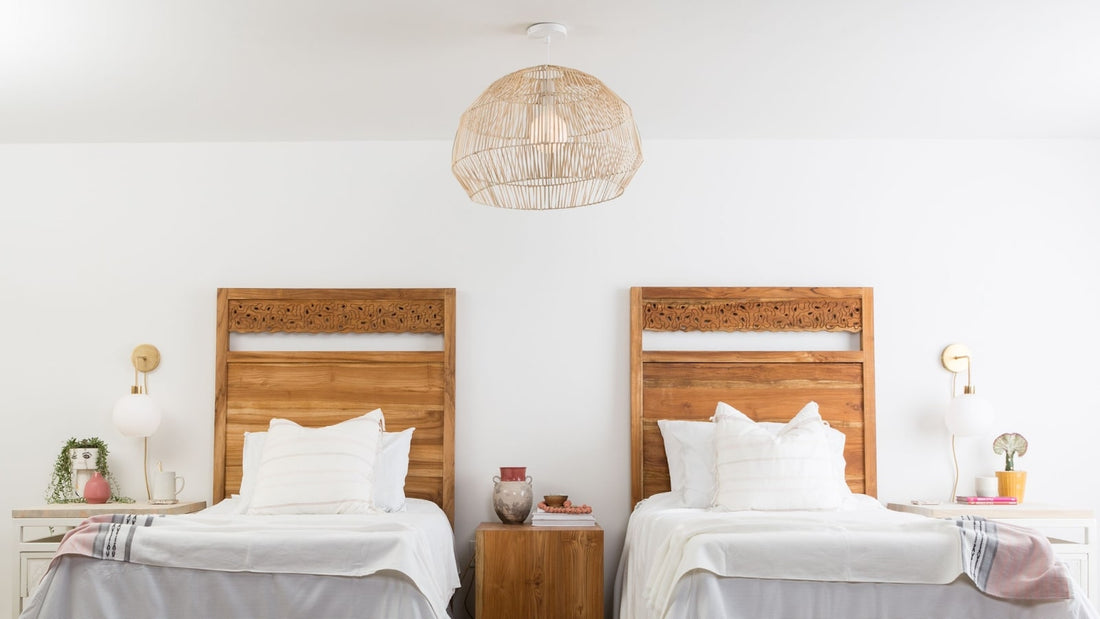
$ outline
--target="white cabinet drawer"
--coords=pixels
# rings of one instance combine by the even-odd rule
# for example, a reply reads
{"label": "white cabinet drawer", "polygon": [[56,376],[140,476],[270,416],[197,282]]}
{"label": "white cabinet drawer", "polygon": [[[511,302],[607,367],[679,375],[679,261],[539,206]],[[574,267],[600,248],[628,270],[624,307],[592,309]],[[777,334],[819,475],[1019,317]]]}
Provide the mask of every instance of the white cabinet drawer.
{"label": "white cabinet drawer", "polygon": [[20,568],[20,597],[29,597],[34,591],[48,568],[53,556],[53,552],[19,552]]}
{"label": "white cabinet drawer", "polygon": [[1055,555],[1057,559],[1066,565],[1070,575],[1087,594],[1092,599],[1097,592],[1090,590],[1089,555],[1087,552],[1074,551],[1058,551],[1056,546]]}

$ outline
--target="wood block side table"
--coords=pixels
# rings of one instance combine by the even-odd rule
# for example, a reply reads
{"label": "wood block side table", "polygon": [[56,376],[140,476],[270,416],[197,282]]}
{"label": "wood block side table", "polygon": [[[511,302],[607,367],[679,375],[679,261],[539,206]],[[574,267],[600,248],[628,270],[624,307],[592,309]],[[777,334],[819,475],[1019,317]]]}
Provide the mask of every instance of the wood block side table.
{"label": "wood block side table", "polygon": [[476,528],[475,570],[476,586],[476,619],[602,619],[604,615],[603,582],[603,529],[597,525],[576,527],[515,525],[483,523]]}

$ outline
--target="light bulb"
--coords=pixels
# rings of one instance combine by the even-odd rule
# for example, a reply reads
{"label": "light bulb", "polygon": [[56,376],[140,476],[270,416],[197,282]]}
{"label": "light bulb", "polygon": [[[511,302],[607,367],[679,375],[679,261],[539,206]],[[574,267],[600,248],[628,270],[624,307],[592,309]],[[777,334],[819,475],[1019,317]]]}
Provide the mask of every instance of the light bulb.
{"label": "light bulb", "polygon": [[113,423],[122,435],[129,437],[147,437],[153,434],[159,426],[162,414],[159,405],[146,393],[131,393],[120,398],[116,403],[113,410]]}
{"label": "light bulb", "polygon": [[540,98],[540,102],[533,106],[533,112],[529,127],[528,135],[532,142],[539,145],[567,142],[569,138],[569,129],[565,120],[558,114],[553,96],[545,96]]}
{"label": "light bulb", "polygon": [[972,436],[979,435],[987,431],[992,426],[994,419],[994,413],[992,405],[985,399],[973,393],[965,393],[953,398],[949,404],[945,420],[947,426],[951,433],[957,436]]}

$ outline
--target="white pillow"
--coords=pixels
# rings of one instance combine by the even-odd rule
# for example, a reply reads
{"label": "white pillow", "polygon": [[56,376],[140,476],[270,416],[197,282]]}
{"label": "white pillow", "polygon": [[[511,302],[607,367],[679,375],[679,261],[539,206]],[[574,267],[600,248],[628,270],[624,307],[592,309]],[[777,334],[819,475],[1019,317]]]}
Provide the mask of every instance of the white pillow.
{"label": "white pillow", "polygon": [[658,426],[662,435],[669,469],[671,490],[678,495],[686,507],[709,507],[712,503],[716,486],[714,447],[715,424],[708,421],[658,420]]}
{"label": "white pillow", "polygon": [[[671,489],[687,507],[705,508],[712,505],[717,486],[714,436],[716,425],[709,421],[657,420],[662,436],[669,468]],[[844,433],[826,426],[826,433],[833,456],[833,466],[840,482],[839,493],[851,494],[845,480],[845,469],[844,450],[846,437]],[[717,421],[734,415],[745,417],[740,411],[724,402],[719,402],[712,421]],[[779,432],[786,424],[774,422],[758,422],[759,426],[774,434]],[[803,406],[817,412],[818,404],[812,401]]]}
{"label": "white pillow", "polygon": [[[386,512],[399,512],[405,510],[406,498],[403,490],[408,470],[412,434],[416,428],[409,428],[400,432],[382,432],[382,445],[375,471],[374,494],[374,507]],[[245,432],[244,437],[242,467],[242,479],[239,492],[242,499],[242,513],[247,510],[254,492],[262,451],[268,432]]]}
{"label": "white pillow", "polygon": [[[843,494],[850,494],[851,491],[846,481],[846,461],[844,455],[844,450],[846,442],[846,434],[829,426],[827,421],[821,420],[826,427],[825,434],[828,441],[833,455],[832,464],[834,471],[840,482],[839,491]],[[723,419],[733,417],[747,417],[737,409],[724,402],[720,401],[717,406],[713,421],[717,422]],[[788,424],[777,422],[756,422],[759,426],[775,435]],[[814,401],[810,401],[802,408],[803,412],[809,409],[819,415],[819,405]]]}
{"label": "white pillow", "polygon": [[826,434],[825,426],[815,404],[805,406],[793,419],[774,433],[734,409],[717,421],[715,437],[717,489],[713,507],[729,510],[827,510],[839,508],[843,498],[836,475],[834,454]]}
{"label": "white pillow", "polygon": [[261,432],[245,432],[244,437],[242,463],[242,477],[239,492],[243,505],[244,510],[247,510],[248,505],[251,501],[254,491],[264,444],[267,436],[267,431]]}
{"label": "white pillow", "polygon": [[381,445],[382,414],[379,409],[360,417],[322,428],[307,428],[287,419],[271,419],[262,452],[255,487],[247,510],[247,514],[310,514],[365,513],[373,511],[373,490],[375,470]]}
{"label": "white pillow", "polygon": [[405,479],[407,475],[412,436],[415,429],[411,427],[399,432],[384,432],[382,436],[382,447],[375,472],[374,495],[374,507],[386,512],[394,512],[405,511],[406,499],[404,492]]}

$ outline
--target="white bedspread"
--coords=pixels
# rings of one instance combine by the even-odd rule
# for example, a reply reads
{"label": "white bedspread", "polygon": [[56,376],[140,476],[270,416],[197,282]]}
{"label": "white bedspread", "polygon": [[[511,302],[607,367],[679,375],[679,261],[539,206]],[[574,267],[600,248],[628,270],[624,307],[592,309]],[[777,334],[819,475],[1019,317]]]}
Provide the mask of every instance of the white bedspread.
{"label": "white bedspread", "polygon": [[229,513],[216,507],[195,514],[153,518],[152,522],[140,517],[132,524],[89,521],[70,532],[60,546],[59,555],[72,554],[153,566],[236,572],[354,576],[366,576],[386,570],[399,572],[408,577],[431,604],[438,617],[447,617],[446,606],[459,581],[453,547],[453,534],[445,514],[431,502],[410,500],[406,512],[356,515],[307,515],[250,516]]}
{"label": "white bedspread", "polygon": [[640,503],[631,517],[620,567],[622,618],[663,617],[677,582],[690,571],[701,569],[722,576],[818,581],[942,584],[954,581],[963,573],[959,530],[953,522],[886,510],[876,500],[858,494],[848,498],[842,510],[827,512],[719,512],[677,507],[676,497],[663,493]]}

